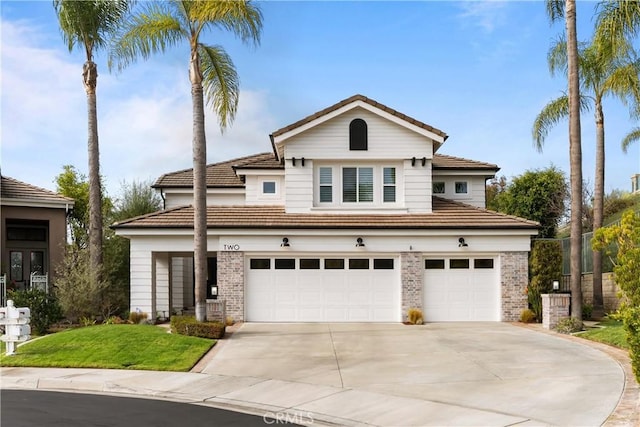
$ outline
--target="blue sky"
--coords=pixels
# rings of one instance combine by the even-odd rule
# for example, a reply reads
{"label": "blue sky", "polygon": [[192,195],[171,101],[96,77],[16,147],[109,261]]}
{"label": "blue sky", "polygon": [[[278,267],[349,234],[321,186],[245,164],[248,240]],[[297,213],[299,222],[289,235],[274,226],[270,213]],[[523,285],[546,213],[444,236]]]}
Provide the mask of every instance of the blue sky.
{"label": "blue sky", "polygon": [[[214,114],[207,113],[208,162],[213,162],[270,150],[269,133],[357,93],[364,95],[446,132],[450,137],[439,152],[498,164],[507,179],[528,170],[556,165],[568,174],[568,130],[564,122],[549,134],[543,153],[538,153],[532,146],[531,125],[540,108],[566,90],[564,77],[550,77],[546,62],[547,49],[563,28],[561,24],[549,25],[542,1],[483,1],[357,2],[271,1],[259,3],[265,19],[260,47],[245,46],[228,34],[212,32],[202,40],[224,46],[235,62],[242,83],[239,111],[233,126],[221,135]],[[55,190],[54,178],[67,163],[87,172],[86,99],[81,78],[83,57],[80,51],[69,53],[61,38],[51,1],[1,1],[1,162],[2,174]],[[154,180],[163,173],[191,167],[191,101],[187,70],[189,49],[184,45],[165,54],[134,64],[120,73],[108,73],[105,53],[98,54],[98,107],[102,173],[110,196],[117,197],[123,181]],[[636,124],[616,99],[605,100],[607,141],[606,190],[630,190],[630,175],[640,172],[640,143],[623,155],[619,141]],[[593,115],[589,113],[582,117],[583,175],[593,186],[594,136]],[[578,38],[587,40],[593,28],[594,2],[578,2]]]}

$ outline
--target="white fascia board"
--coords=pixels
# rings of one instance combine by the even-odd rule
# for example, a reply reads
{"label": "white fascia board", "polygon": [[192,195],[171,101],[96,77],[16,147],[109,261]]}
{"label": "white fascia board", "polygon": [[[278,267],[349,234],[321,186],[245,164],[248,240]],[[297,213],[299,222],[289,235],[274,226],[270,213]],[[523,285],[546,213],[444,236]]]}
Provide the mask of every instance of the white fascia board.
{"label": "white fascia board", "polygon": [[[245,190],[246,189],[238,187],[230,188],[215,188],[207,187],[207,194],[244,194]],[[193,194],[193,187],[181,188],[171,188],[171,187],[163,191],[163,194],[167,195],[168,194]]]}
{"label": "white fascia board", "polygon": [[254,176],[285,176],[285,169],[237,169],[236,172],[237,175]]}
{"label": "white fascia board", "polygon": [[491,176],[495,176],[495,173],[492,173],[490,169],[482,170],[470,170],[466,169],[448,170],[441,170],[434,168],[432,171],[432,175],[434,178],[440,176],[458,176],[462,177],[467,176],[479,176],[484,177]]}
{"label": "white fascia board", "polygon": [[344,106],[329,113],[293,129],[274,138],[274,143],[279,144],[290,138],[316,126],[340,115],[357,107],[360,107],[388,120],[424,136],[440,144],[444,144],[444,138],[432,132],[412,124],[394,115],[379,109],[363,101],[359,100]]}
{"label": "white fascia board", "polygon": [[68,209],[73,208],[75,202],[71,200],[67,202],[57,201],[50,201],[38,199],[24,199],[2,198],[0,205],[5,206],[25,207],[38,208]]}

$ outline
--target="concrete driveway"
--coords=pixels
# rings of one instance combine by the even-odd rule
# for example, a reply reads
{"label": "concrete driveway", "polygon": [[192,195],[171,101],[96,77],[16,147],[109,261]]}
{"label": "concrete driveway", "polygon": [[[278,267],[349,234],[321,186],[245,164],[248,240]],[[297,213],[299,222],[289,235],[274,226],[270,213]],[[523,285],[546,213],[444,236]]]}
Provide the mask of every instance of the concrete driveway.
{"label": "concrete driveway", "polygon": [[[255,385],[253,398],[250,390],[244,390],[243,398],[259,403],[268,393],[272,402],[277,391],[272,388],[278,381],[300,383],[300,394],[309,391],[309,397],[297,395],[295,410],[330,415],[337,421],[351,419],[374,425],[530,425],[597,426],[602,424],[615,408],[624,387],[624,373],[619,364],[597,349],[506,323],[437,323],[420,326],[409,326],[398,324],[270,324],[250,323],[244,325],[228,339],[204,369],[203,373],[273,380],[268,391]],[[342,392],[320,393],[316,391],[337,388]],[[286,396],[282,396],[282,406],[286,406]]]}

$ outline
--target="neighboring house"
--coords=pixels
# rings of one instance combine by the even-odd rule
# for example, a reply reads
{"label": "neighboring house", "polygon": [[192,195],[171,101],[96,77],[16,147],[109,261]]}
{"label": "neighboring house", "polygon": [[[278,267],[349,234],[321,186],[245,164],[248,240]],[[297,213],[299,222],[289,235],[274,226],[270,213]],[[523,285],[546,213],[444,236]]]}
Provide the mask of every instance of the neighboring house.
{"label": "neighboring house", "polygon": [[[536,222],[489,211],[485,209],[485,182],[499,171],[497,165],[438,154],[448,135],[441,131],[358,94],[270,134],[272,151],[207,166],[208,214],[209,284],[218,284],[220,298],[226,300],[226,313],[237,321],[330,322],[399,322],[405,320],[408,308],[421,308],[427,321],[515,321],[527,304],[526,292],[530,241],[539,228]],[[193,306],[193,238],[192,169],[162,175],[154,185],[165,199],[165,210],[114,224],[117,234],[131,239],[131,309],[157,314]]]}
{"label": "neighboring house", "polygon": [[636,193],[640,193],[640,174],[636,174],[631,177],[632,185],[632,189],[631,191],[634,195]]}
{"label": "neighboring house", "polygon": [[0,188],[1,234],[1,258],[2,268],[0,274],[6,274],[8,285],[20,289],[28,288],[31,274],[44,275],[48,274],[50,280],[54,278],[56,266],[61,262],[64,256],[66,240],[67,215],[74,206],[74,200],[51,191],[28,184],[6,176],[1,176]]}

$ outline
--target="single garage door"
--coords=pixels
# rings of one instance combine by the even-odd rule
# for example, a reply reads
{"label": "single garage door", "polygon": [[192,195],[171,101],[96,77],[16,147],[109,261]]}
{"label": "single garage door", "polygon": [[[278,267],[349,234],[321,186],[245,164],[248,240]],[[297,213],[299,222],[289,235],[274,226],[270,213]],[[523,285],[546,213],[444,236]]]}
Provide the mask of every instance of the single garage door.
{"label": "single garage door", "polygon": [[425,321],[500,321],[499,267],[496,258],[470,258],[427,258],[424,262],[424,300],[423,313]]}
{"label": "single garage door", "polygon": [[400,322],[400,286],[398,261],[394,258],[354,258],[340,257],[314,258],[310,257],[274,258],[251,258],[247,260],[247,274],[245,294],[246,314],[247,321],[286,322]]}

